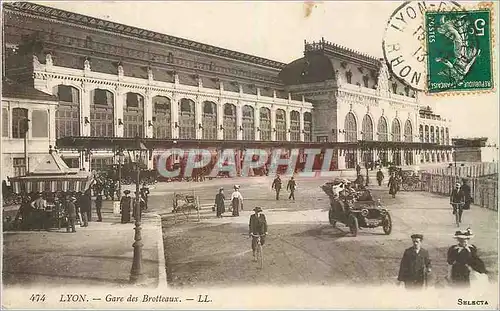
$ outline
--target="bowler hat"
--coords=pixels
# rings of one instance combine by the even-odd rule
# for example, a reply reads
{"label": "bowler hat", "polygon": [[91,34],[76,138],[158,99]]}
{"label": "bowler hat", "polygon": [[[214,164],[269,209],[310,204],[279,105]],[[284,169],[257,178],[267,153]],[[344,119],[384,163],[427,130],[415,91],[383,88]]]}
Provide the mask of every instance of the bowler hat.
{"label": "bowler hat", "polygon": [[260,207],[256,207],[255,206],[254,211],[258,212],[262,212],[262,208]]}
{"label": "bowler hat", "polygon": [[423,235],[421,234],[412,234],[411,237],[411,239],[420,239],[422,242],[423,238]]}

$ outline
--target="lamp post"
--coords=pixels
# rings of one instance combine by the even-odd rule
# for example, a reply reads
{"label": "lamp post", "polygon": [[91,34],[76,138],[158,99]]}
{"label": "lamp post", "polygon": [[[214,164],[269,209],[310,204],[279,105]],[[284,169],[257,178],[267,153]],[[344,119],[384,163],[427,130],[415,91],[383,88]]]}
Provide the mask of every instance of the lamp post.
{"label": "lamp post", "polygon": [[122,149],[120,148],[116,155],[118,160],[118,200],[121,200],[122,190],[122,165],[124,164],[125,158],[125,154],[124,154]]}
{"label": "lamp post", "polygon": [[143,246],[141,232],[141,212],[139,195],[140,179],[140,165],[145,154],[147,154],[148,150],[142,142],[140,138],[136,136],[133,148],[128,148],[128,152],[131,163],[134,163],[136,167],[137,177],[136,184],[135,211],[135,233],[133,247],[134,248],[133,255],[133,262],[130,275],[130,283],[137,283],[141,281],[143,277],[142,272],[142,248]]}

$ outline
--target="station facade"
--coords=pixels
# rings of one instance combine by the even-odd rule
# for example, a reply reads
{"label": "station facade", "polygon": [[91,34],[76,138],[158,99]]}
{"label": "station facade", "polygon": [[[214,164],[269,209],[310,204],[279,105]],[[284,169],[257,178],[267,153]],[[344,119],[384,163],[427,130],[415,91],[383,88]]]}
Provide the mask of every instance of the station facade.
{"label": "station facade", "polygon": [[[278,145],[293,146],[293,143],[331,143],[368,141],[397,142],[397,148],[360,148],[339,149],[334,160],[336,169],[352,168],[358,163],[379,160],[405,165],[427,162],[449,161],[451,153],[449,146],[449,122],[420,106],[417,93],[391,77],[383,61],[323,40],[304,44],[304,57],[287,64],[222,48],[31,3],[16,2],[3,4],[4,30],[5,79],[47,95],[50,101],[40,101],[34,96],[29,107],[15,105],[16,100],[11,98],[7,106],[2,102],[3,126],[12,130],[19,119],[26,118],[35,110],[46,109],[48,123],[46,143],[31,144],[35,127],[31,126],[28,146],[29,162],[37,163],[37,153],[47,151],[48,145],[66,137],[88,137],[88,141],[98,137],[139,137],[165,141],[165,149],[173,141],[199,140],[213,142],[213,148],[223,141],[274,142]],[[116,161],[113,150],[102,148],[92,150],[62,145],[60,154],[71,167],[97,169]],[[10,150],[4,148],[4,165],[11,166],[18,155],[9,155]],[[7,129],[9,143],[22,146],[23,141]],[[161,144],[157,144],[148,164],[152,169],[154,156],[163,152]],[[426,147],[403,148],[405,143],[421,142]]]}

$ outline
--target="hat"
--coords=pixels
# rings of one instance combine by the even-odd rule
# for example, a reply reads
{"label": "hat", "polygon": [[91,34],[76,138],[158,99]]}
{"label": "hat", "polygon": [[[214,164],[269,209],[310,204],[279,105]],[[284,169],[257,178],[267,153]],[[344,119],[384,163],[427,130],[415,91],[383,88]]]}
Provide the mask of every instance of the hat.
{"label": "hat", "polygon": [[412,234],[411,237],[411,239],[420,239],[422,242],[423,238],[423,235],[421,234]]}
{"label": "hat", "polygon": [[130,190],[126,190],[125,189],[124,194],[129,194],[132,192]]}
{"label": "hat", "polygon": [[456,183],[455,184],[456,187],[460,187],[462,185],[458,182]]}
{"label": "hat", "polygon": [[262,212],[262,208],[260,207],[256,207],[255,206],[254,211],[258,212]]}
{"label": "hat", "polygon": [[474,235],[472,233],[470,228],[466,228],[468,229],[459,231],[461,230],[455,232],[454,238],[459,239],[470,239],[474,237]]}
{"label": "hat", "polygon": [[224,188],[222,187],[220,187],[219,190],[220,191],[224,190]]}
{"label": "hat", "polygon": [[238,185],[234,185],[234,189],[238,189],[241,187]]}

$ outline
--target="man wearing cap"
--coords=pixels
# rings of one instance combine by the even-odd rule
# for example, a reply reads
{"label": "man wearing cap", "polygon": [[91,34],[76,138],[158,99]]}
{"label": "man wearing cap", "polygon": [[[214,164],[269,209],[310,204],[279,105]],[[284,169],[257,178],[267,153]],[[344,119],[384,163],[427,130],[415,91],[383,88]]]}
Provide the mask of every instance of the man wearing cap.
{"label": "man wearing cap", "polygon": [[[253,234],[256,235],[261,235],[260,240],[262,246],[265,242],[265,235],[267,235],[267,221],[265,216],[262,212],[262,207],[255,207],[254,210],[255,213],[250,216],[249,227],[249,235]],[[256,260],[255,255],[256,255],[257,239],[256,237],[252,236],[252,243],[251,245],[253,253],[254,260]]]}
{"label": "man wearing cap", "polygon": [[272,187],[276,192],[276,200],[279,200],[279,194],[282,186],[282,182],[280,177],[278,174],[274,180],[273,179]]}
{"label": "man wearing cap", "polygon": [[75,225],[77,212],[76,214],[76,208],[75,201],[76,203],[76,198],[72,196],[68,196],[65,202],[65,206],[68,219],[66,232],[70,232],[70,228],[72,233],[76,232]]}
{"label": "man wearing cap", "polygon": [[470,274],[472,270],[483,274],[487,273],[484,262],[478,257],[478,252],[477,247],[469,243],[469,240],[474,237],[469,227],[468,229],[461,231],[456,231],[454,237],[458,242],[458,244],[451,246],[448,250],[447,256],[448,270],[448,279],[452,285],[459,287],[470,287]]}
{"label": "man wearing cap", "polygon": [[429,256],[428,251],[422,248],[421,246],[423,239],[423,234],[413,234],[411,237],[413,244],[413,246],[405,250],[400,264],[400,268],[397,281],[404,282],[406,288],[422,288],[427,282],[427,276],[431,271],[431,262]]}

